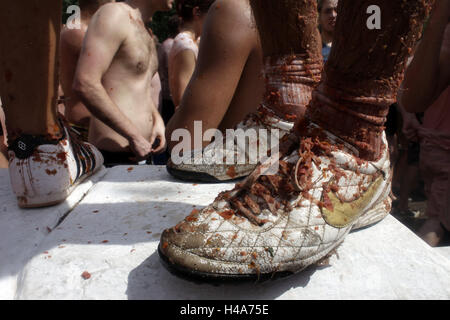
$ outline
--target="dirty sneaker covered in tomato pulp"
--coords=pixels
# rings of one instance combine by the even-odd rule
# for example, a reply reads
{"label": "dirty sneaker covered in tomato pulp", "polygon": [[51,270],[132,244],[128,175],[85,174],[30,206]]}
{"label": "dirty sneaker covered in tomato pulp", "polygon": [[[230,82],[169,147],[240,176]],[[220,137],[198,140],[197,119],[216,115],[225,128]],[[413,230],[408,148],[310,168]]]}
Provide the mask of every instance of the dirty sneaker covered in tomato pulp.
{"label": "dirty sneaker covered in tomato pulp", "polygon": [[62,138],[50,141],[42,137],[23,135],[14,141],[9,148],[9,171],[12,187],[18,201],[18,205],[23,208],[32,207],[41,207],[53,205],[64,201],[79,183],[100,169],[103,164],[103,158],[100,152],[91,144],[79,141],[75,132],[61,124],[64,129]]}
{"label": "dirty sneaker covered in tomato pulp", "polygon": [[[304,136],[294,151],[281,160],[278,174],[269,176],[261,175],[258,169],[243,182],[230,191],[220,194],[212,204],[200,212],[195,210],[175,227],[165,230],[161,238],[159,253],[165,265],[171,270],[193,277],[205,279],[225,279],[266,278],[278,274],[290,274],[298,272],[322,259],[343,242],[345,237],[356,224],[360,226],[378,221],[389,213],[391,206],[390,192],[391,172],[386,141],[383,136],[383,153],[377,161],[364,161],[353,155],[358,152],[334,135],[310,123],[308,131],[312,134]],[[367,222],[362,224],[357,221],[362,218]]]}

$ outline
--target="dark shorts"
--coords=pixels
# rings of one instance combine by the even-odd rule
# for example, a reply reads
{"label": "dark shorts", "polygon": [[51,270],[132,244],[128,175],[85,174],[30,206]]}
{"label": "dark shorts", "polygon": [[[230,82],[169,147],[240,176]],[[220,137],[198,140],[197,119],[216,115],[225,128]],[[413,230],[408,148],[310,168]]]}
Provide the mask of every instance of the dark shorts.
{"label": "dark shorts", "polygon": [[129,152],[112,152],[101,150],[99,150],[102,154],[104,158],[104,166],[108,168],[120,165],[135,165],[139,164],[137,162],[130,159],[131,158],[135,157],[133,153]]}
{"label": "dark shorts", "polygon": [[397,105],[395,104],[394,104],[389,107],[389,112],[387,116],[387,120],[385,125],[386,129],[385,128],[386,135],[391,136],[395,135],[397,133],[398,121]]}
{"label": "dark shorts", "polygon": [[165,124],[166,126],[167,124],[173,115],[175,111],[175,107],[173,102],[172,101],[172,100],[163,99],[162,101],[161,116],[162,117]]}
{"label": "dark shorts", "polygon": [[70,123],[71,128],[73,129],[80,134],[81,140],[85,142],[88,142],[88,137],[89,135],[88,128],[87,128]]}
{"label": "dark shorts", "polygon": [[417,165],[419,164],[420,154],[420,144],[416,142],[409,142],[408,146],[407,155],[407,164],[410,165]]}

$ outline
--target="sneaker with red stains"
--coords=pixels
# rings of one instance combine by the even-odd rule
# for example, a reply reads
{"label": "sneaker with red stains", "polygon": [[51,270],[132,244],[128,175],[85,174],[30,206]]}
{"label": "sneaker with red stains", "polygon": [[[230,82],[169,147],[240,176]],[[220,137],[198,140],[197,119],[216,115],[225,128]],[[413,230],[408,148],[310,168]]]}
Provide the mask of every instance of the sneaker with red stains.
{"label": "sneaker with red stains", "polygon": [[[313,90],[320,82],[322,70],[322,58],[317,56],[315,60],[306,55],[289,54],[273,57],[266,57],[264,68],[265,86],[266,91],[261,105],[256,112],[250,114],[232,130],[227,130],[226,136],[217,138],[205,148],[192,151],[185,157],[175,157],[180,153],[178,149],[172,149],[172,156],[167,165],[167,169],[170,174],[179,179],[192,181],[217,182],[232,180],[247,176],[272,153],[276,153],[281,139],[290,132],[297,120],[302,118],[307,106],[311,100]],[[200,144],[204,141],[201,138]]]}
{"label": "sneaker with red stains", "polygon": [[257,112],[250,114],[232,130],[227,130],[226,135],[214,141],[204,148],[191,151],[187,158],[182,156],[174,158],[178,152],[177,148],[173,148],[171,158],[167,164],[167,171],[173,176],[178,179],[190,181],[213,182],[219,182],[237,179],[247,176],[255,169],[261,159],[258,158],[260,154],[267,158],[267,153],[274,149],[279,145],[280,139],[290,131],[294,127],[294,122],[281,119],[274,114],[268,109],[261,105]]}
{"label": "sneaker with red stains", "polygon": [[309,266],[319,262],[331,253],[340,245],[351,230],[372,224],[383,219],[389,213],[391,206],[390,192],[392,175],[386,139],[383,135],[383,152],[377,161],[365,161],[357,156],[357,150],[329,132],[310,124],[310,132],[316,132],[287,147],[287,156],[281,158],[277,175],[265,175],[259,167],[245,180],[230,191],[220,194],[213,203],[200,212],[194,212],[173,228],[165,230],[161,237],[159,252],[162,262],[170,271],[185,277],[208,281],[246,280],[260,280],[297,273]]}
{"label": "sneaker with red stains", "polygon": [[103,164],[103,158],[100,152],[91,144],[80,141],[72,130],[61,124],[64,129],[63,135],[59,140],[49,141],[43,138],[29,135],[23,135],[14,141],[9,148],[9,171],[12,188],[17,198],[19,207],[25,208],[42,207],[54,205],[64,201],[68,197],[78,184],[99,170]]}

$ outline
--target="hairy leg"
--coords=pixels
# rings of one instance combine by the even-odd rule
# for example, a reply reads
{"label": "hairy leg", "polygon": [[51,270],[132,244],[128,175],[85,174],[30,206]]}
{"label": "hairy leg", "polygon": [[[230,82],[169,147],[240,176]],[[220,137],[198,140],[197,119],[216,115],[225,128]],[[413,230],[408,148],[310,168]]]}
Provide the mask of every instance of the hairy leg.
{"label": "hairy leg", "polygon": [[23,0],[21,1],[0,1],[0,20],[2,24],[0,32],[0,89],[6,120],[9,141],[13,141],[22,134],[38,135],[53,139],[58,138],[61,132],[56,119],[56,108],[58,93],[58,80],[57,67],[58,45],[61,22],[61,0],[42,1],[38,0]]}

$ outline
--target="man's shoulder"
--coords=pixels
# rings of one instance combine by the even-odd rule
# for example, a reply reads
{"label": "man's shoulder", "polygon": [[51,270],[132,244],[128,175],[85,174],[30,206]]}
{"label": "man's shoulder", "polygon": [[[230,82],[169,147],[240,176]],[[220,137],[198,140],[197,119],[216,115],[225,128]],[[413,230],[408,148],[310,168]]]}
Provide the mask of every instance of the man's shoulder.
{"label": "man's shoulder", "polygon": [[91,34],[90,30],[95,30],[94,34],[98,36],[119,38],[126,37],[129,31],[129,23],[131,15],[131,8],[124,3],[111,2],[104,5],[95,13],[91,20],[87,34]]}
{"label": "man's shoulder", "polygon": [[216,0],[212,6],[214,6],[218,9],[224,8],[225,9],[231,11],[238,12],[242,12],[243,9],[248,10],[250,10],[250,6],[248,2],[249,1],[235,0]]}
{"label": "man's shoulder", "polygon": [[237,18],[248,20],[251,16],[251,11],[249,3],[247,1],[237,0],[216,0],[211,7],[210,11],[217,11],[218,14],[227,16],[232,15]]}
{"label": "man's shoulder", "polygon": [[250,7],[247,1],[237,0],[216,0],[210,9],[204,29],[206,33],[210,33],[215,38],[225,40],[223,44],[231,45],[234,43],[239,43],[239,47],[241,43],[247,43],[254,47],[257,43],[257,32],[255,28]]}
{"label": "man's shoulder", "polygon": [[122,18],[125,16],[129,16],[131,11],[129,7],[129,6],[124,3],[118,2],[110,2],[100,7],[97,11],[94,16],[97,20],[98,19],[114,20]]}

